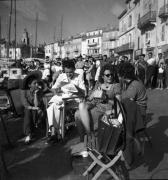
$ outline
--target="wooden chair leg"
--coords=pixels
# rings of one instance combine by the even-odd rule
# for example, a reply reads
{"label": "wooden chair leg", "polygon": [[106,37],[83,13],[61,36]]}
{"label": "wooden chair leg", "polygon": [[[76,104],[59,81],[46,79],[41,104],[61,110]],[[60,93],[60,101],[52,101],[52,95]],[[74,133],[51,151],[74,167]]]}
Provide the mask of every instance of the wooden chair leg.
{"label": "wooden chair leg", "polygon": [[93,153],[89,151],[89,154],[90,156],[93,160],[92,164],[89,167],[83,174],[83,176],[85,176],[89,174],[96,165],[99,165],[101,167],[96,173],[93,177],[92,180],[97,180],[101,175],[104,171],[108,171],[111,176],[116,180],[119,180],[119,178],[116,174],[111,168],[119,159],[119,157],[120,159],[122,155],[122,151],[119,151],[117,155],[107,164],[104,164],[101,160],[101,159],[103,156],[101,154],[96,157]]}

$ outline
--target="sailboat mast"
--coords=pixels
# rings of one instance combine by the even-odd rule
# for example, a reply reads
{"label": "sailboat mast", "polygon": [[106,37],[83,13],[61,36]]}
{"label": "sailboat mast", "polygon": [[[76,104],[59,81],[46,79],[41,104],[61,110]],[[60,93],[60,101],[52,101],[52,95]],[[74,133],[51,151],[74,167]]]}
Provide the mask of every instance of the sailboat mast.
{"label": "sailboat mast", "polygon": [[15,30],[15,63],[16,61],[16,48],[17,44],[16,39],[16,0],[14,0],[15,12],[15,20],[14,24]]}
{"label": "sailboat mast", "polygon": [[54,31],[53,40],[54,44],[56,40],[56,27],[54,27]]}
{"label": "sailboat mast", "polygon": [[61,27],[60,40],[60,57],[62,60],[62,48],[63,38],[62,40],[63,34],[63,16],[61,16]]}
{"label": "sailboat mast", "polygon": [[54,31],[53,40],[53,44],[52,57],[53,60],[55,53],[54,45],[56,40],[55,31],[56,33],[56,27],[54,27]]}
{"label": "sailboat mast", "polygon": [[37,34],[38,20],[38,13],[36,13],[36,18],[35,31],[35,56],[37,52],[37,50],[36,52],[37,46]]}
{"label": "sailboat mast", "polygon": [[9,58],[9,49],[10,43],[11,39],[10,41],[11,31],[11,23],[12,9],[12,0],[10,0],[11,4],[10,5],[10,10],[9,19],[9,23],[8,36],[7,49],[7,58]]}
{"label": "sailboat mast", "polygon": [[1,15],[0,18],[0,59],[1,57],[1,41],[2,37],[1,32]]}

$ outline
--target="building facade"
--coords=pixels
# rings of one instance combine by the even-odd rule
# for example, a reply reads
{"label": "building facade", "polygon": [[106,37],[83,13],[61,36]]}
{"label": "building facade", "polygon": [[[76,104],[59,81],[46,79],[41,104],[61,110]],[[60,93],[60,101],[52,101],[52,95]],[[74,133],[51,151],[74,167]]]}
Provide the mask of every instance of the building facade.
{"label": "building facade", "polygon": [[21,49],[22,48],[18,47],[17,46],[16,51],[15,51],[15,48],[14,47],[10,47],[12,48],[9,48],[9,58],[14,59],[15,59],[15,53],[16,52],[16,58],[17,59],[21,59],[22,58]]}
{"label": "building facade", "polygon": [[168,33],[168,0],[159,0],[158,3],[158,26],[157,31],[158,47],[158,52],[162,52],[164,54],[165,58],[168,58],[168,37],[167,39]]}
{"label": "building facade", "polygon": [[[53,51],[54,53],[54,43],[52,43],[50,44],[45,45],[45,49],[44,47],[45,51],[45,57],[49,57],[51,59],[55,58],[53,57],[54,55]],[[56,50],[55,52],[57,52]],[[56,44],[56,43],[55,42],[55,44]]]}
{"label": "building facade", "polygon": [[118,33],[118,29],[110,28],[106,28],[103,30],[102,43],[102,52],[103,56],[104,54],[110,57],[113,53],[114,54],[115,49],[117,46]]}
{"label": "building facade", "polygon": [[132,59],[136,59],[137,56],[142,53],[147,54],[150,52],[152,52],[156,58],[159,53],[163,53],[168,58],[168,39],[166,38],[168,34],[168,0],[127,0],[125,1],[127,8],[123,11],[119,17],[119,41],[117,49],[116,47],[116,52],[121,55],[127,55],[128,57],[132,57]]}
{"label": "building facade", "polygon": [[136,36],[135,35],[136,26],[135,15],[135,5],[133,1],[126,1],[127,7],[120,15],[118,18],[119,20],[119,31],[118,42],[118,46],[115,50],[116,53],[120,55],[125,55],[130,59],[132,59],[134,56],[134,41]]}
{"label": "building facade", "polygon": [[85,41],[86,41],[87,55],[90,56],[88,55],[96,56],[100,54],[102,54],[102,42],[103,30],[101,29],[95,29],[97,30],[89,31],[85,34],[84,42]]}
{"label": "building facade", "polygon": [[81,55],[82,51],[82,36],[80,35],[75,35],[77,36],[73,36],[72,39],[72,45],[71,43],[72,47],[72,51],[71,55],[73,55],[70,57],[75,57],[75,58]]}
{"label": "building facade", "polygon": [[137,35],[138,39],[137,40],[137,49],[140,49],[143,53],[148,54],[149,52],[153,52],[156,56],[158,52],[158,29],[159,24],[158,23],[159,16],[158,18],[158,0],[149,0],[143,1],[145,0],[141,0],[136,3],[136,10],[137,31]]}
{"label": "building facade", "polygon": [[[16,52],[14,47],[10,47],[9,50],[9,58],[11,59],[15,59],[15,51],[16,53],[16,59],[18,59],[22,58],[21,49],[20,47],[16,47]],[[1,54],[0,52],[1,57],[0,58],[7,58],[7,51],[6,44],[0,44],[0,48]]]}

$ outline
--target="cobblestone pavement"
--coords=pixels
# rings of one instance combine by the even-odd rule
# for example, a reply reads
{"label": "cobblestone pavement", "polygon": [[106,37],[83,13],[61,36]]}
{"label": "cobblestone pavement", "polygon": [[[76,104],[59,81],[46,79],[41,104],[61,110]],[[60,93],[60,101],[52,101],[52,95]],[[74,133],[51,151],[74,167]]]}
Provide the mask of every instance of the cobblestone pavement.
{"label": "cobblestone pavement", "polygon": [[[63,180],[80,180],[85,179],[81,176],[74,175],[70,160],[69,149],[71,145],[75,144],[79,139],[76,132],[75,128],[69,130],[66,135],[64,142],[58,143],[54,145],[49,146],[44,138],[40,137],[35,142],[28,146],[23,145],[22,126],[23,118],[17,118],[15,119],[11,119],[7,121],[8,130],[11,140],[15,146],[11,149],[5,151],[5,157],[10,174],[8,179],[15,180],[56,180],[54,179]],[[168,90],[149,90],[148,93],[148,131],[151,137],[153,145],[151,148],[146,142],[144,158],[139,158],[136,162],[133,169],[129,171],[130,179],[168,179]],[[6,144],[2,129],[0,131],[0,141]],[[43,134],[40,131],[39,134]]]}

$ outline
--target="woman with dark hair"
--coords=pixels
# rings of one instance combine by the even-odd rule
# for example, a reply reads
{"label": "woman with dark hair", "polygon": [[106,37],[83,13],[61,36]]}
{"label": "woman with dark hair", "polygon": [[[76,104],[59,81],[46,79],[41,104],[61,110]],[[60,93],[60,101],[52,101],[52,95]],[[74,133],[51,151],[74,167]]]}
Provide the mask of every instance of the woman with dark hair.
{"label": "woman with dark hair", "polygon": [[122,93],[122,99],[128,98],[134,100],[140,108],[142,115],[146,115],[147,103],[147,96],[146,89],[142,82],[138,80],[138,79],[135,74],[135,70],[134,66],[130,63],[125,62],[125,63],[120,64],[118,71],[119,77],[126,84],[126,88]]}
{"label": "woman with dark hair", "polygon": [[41,86],[39,86],[39,80],[41,79],[42,73],[39,71],[33,71],[26,76],[23,81],[23,90],[21,96],[22,103],[24,107],[24,130],[24,134],[26,135],[25,142],[26,143],[30,143],[32,137],[33,127],[39,123],[41,123],[42,118],[44,117],[45,113],[44,105],[42,97],[43,97],[43,94]]}
{"label": "woman with dark hair", "polygon": [[90,133],[91,129],[96,128],[98,124],[98,121],[100,118],[104,113],[111,114],[113,104],[114,104],[113,100],[115,95],[118,98],[120,98],[121,88],[120,89],[120,84],[118,82],[117,74],[114,67],[109,64],[107,64],[102,67],[100,74],[99,82],[96,84],[94,89],[91,93],[89,97],[86,102],[81,102],[79,105],[79,111],[76,112],[75,117],[79,134],[80,136],[80,141],[83,142],[84,138],[85,132]]}

